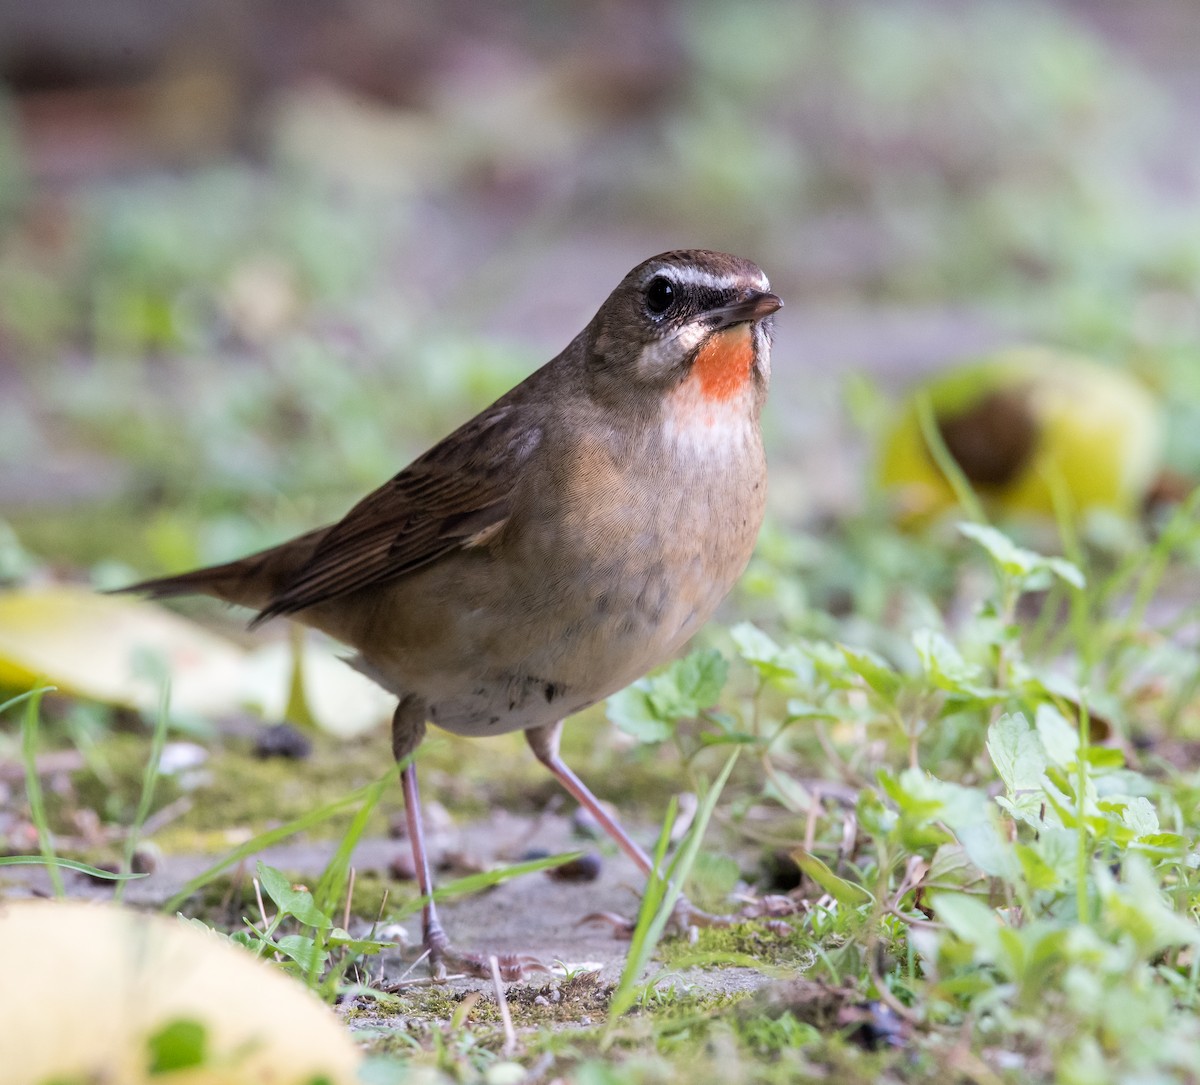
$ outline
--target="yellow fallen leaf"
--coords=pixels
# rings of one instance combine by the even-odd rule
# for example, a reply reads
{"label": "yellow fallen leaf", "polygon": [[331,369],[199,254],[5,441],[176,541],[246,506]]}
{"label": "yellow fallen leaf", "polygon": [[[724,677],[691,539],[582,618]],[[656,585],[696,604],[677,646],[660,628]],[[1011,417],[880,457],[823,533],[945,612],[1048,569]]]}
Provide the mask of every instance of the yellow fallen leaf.
{"label": "yellow fallen leaf", "polygon": [[[44,680],[64,692],[100,702],[153,712],[162,697],[158,673],[170,674],[172,712],[211,718],[250,708],[270,720],[286,719],[294,660],[292,644],[276,640],[249,651],[152,602],[124,596],[105,596],[82,587],[58,585],[0,594],[0,688],[24,689]],[[331,641],[303,637],[302,686],[307,713],[321,729],[347,738],[390,719],[396,699],[346,664],[343,650]]]}
{"label": "yellow fallen leaf", "polygon": [[[309,716],[321,730],[342,737],[349,737],[372,729],[392,717],[397,699],[355,670],[342,657],[348,652],[331,642],[305,637],[303,641],[303,660],[301,675],[304,702]],[[250,653],[246,660],[242,687],[244,704],[255,707],[267,719],[283,719],[287,713],[291,674],[294,662],[292,645],[274,641]]]}
{"label": "yellow fallen leaf", "polygon": [[157,605],[131,597],[102,595],[81,586],[57,585],[0,593],[0,687],[26,688],[45,680],[65,692],[111,704],[153,711],[162,693],[151,660],[160,659],[170,675],[173,711],[206,716],[227,712],[239,704],[245,653],[240,647]]}

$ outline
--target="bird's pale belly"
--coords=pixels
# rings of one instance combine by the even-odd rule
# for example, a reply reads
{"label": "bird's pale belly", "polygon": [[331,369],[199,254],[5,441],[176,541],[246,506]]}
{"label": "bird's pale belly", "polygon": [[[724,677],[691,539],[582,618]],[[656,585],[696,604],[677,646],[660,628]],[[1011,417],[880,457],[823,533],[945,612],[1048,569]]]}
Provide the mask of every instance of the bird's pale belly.
{"label": "bird's pale belly", "polygon": [[460,735],[481,736],[548,725],[601,701],[670,657],[688,640],[711,614],[725,591],[688,603],[669,596],[669,586],[651,587],[651,596],[663,592],[662,606],[648,610],[634,600],[624,600],[629,608],[614,622],[608,609],[580,621],[538,650],[529,653],[512,667],[492,670],[474,688],[429,701],[430,722]]}
{"label": "bird's pale belly", "polygon": [[469,736],[486,736],[551,724],[602,700],[670,657],[709,618],[745,562],[729,575],[700,581],[704,571],[695,561],[668,579],[659,563],[641,578],[626,575],[615,590],[573,598],[551,592],[552,600],[533,599],[521,606],[510,594],[503,608],[482,607],[464,617],[460,654],[452,665],[442,656],[436,669],[421,666],[421,652],[407,651],[354,660],[356,667],[399,696],[414,694],[426,701],[428,721],[448,731]]}

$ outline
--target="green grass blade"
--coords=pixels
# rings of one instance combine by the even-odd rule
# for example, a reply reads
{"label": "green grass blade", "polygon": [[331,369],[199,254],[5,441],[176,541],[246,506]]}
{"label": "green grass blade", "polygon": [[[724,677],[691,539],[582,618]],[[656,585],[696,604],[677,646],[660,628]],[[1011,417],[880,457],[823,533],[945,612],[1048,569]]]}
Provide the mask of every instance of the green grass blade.
{"label": "green grass blade", "polygon": [[[460,896],[472,894],[525,874],[548,870],[580,858],[583,853],[577,851],[515,863],[504,867],[465,876],[436,889],[431,896],[438,902]],[[423,904],[423,897],[415,902],[414,911]]]}
{"label": "green grass blade", "polygon": [[32,689],[12,697],[0,705],[0,716],[9,709],[14,707],[33,698],[40,698],[43,693],[56,691],[56,687],[50,686],[45,686]]}
{"label": "green grass blade", "polygon": [[119,873],[106,870],[75,860],[55,856],[52,860],[48,861],[42,856],[24,855],[0,856],[0,866],[41,865],[51,865],[85,874],[94,878],[122,882],[144,878],[149,875],[145,873]]}
{"label": "green grass blade", "polygon": [[[652,857],[653,867],[644,890],[637,921],[631,937],[630,946],[614,1000],[618,997],[625,998],[625,992],[632,992],[657,942],[656,938],[652,940],[652,929],[666,895],[668,886],[667,879],[663,872],[671,829],[677,813],[677,799],[672,795]],[[618,1016],[610,1004],[610,1024]],[[630,993],[625,1008],[631,1005],[635,995]]]}
{"label": "green grass blade", "polygon": [[43,695],[55,687],[43,686],[7,702],[3,707],[7,708],[23,700],[27,703],[21,729],[21,745],[30,815],[37,832],[40,855],[47,866],[55,895],[60,898],[66,896],[58,858],[55,852],[52,833],[49,827],[42,788],[37,769],[36,758],[40,712],[40,705]]}
{"label": "green grass blade", "polygon": [[362,802],[342,837],[337,848],[327,864],[313,893],[315,903],[321,911],[329,914],[337,905],[347,884],[352,853],[362,837],[370,817],[388,787],[395,783],[397,778],[396,768],[392,768],[378,780],[367,786]]}
{"label": "green grass blade", "polygon": [[[169,722],[170,682],[164,679],[159,708],[155,721],[150,753],[143,774],[139,803],[132,823],[127,829],[124,852],[123,867],[124,871],[131,871],[135,851],[141,836],[141,831],[150,812],[157,783]],[[116,888],[114,898],[119,904],[123,897],[124,887],[123,881]]]}
{"label": "green grass blade", "polygon": [[928,393],[920,393],[916,400],[916,407],[921,433],[927,449],[937,468],[955,493],[956,500],[969,520],[986,525],[989,520],[975,490],[944,442]]}
{"label": "green grass blade", "polygon": [[[697,856],[715,807],[740,753],[740,748],[735,748],[700,802],[693,824],[667,872],[669,881],[657,876],[651,877],[625,966],[609,1009],[609,1027],[635,1003],[640,985],[638,981],[667,925]],[[669,819],[656,851],[655,870],[660,870],[670,823]],[[657,885],[662,891],[661,899],[652,908],[649,893]]]}
{"label": "green grass blade", "polygon": [[[331,917],[342,895],[349,889],[349,874],[352,855],[364,832],[371,816],[386,789],[395,782],[399,766],[395,765],[379,779],[368,787],[361,803],[324,870],[313,894],[314,902],[320,911]],[[307,977],[308,985],[316,990],[318,983],[318,963],[327,944],[332,927],[317,929],[315,935],[318,952],[313,954]]]}

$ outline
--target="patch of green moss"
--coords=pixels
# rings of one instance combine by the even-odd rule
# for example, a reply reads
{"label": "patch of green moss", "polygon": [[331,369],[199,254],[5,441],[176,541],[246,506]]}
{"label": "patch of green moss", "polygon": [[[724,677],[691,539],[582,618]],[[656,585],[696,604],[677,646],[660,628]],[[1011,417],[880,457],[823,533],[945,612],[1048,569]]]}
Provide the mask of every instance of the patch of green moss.
{"label": "patch of green moss", "polygon": [[[70,813],[77,809],[92,809],[103,822],[126,825],[132,822],[137,812],[151,740],[148,734],[115,732],[107,735],[92,751],[88,766],[72,774],[70,791],[47,794],[47,808],[53,828],[70,832]],[[156,784],[152,812],[178,799],[182,793],[178,779],[161,775]]]}
{"label": "patch of green moss", "polygon": [[601,981],[596,973],[586,972],[539,986],[529,985],[509,989],[507,996],[510,1012],[515,1026],[519,1027],[602,1022],[606,1016],[615,987],[611,984]]}
{"label": "patch of green moss", "polygon": [[[206,781],[192,793],[192,808],[171,828],[192,831],[243,826],[255,831],[297,818],[378,778],[385,765],[379,737],[348,741],[321,734],[314,734],[312,755],[300,760],[255,757],[246,745],[236,742],[215,750],[205,767]],[[310,836],[326,838],[342,833],[353,812],[329,819],[309,831]],[[377,811],[367,832],[384,832],[384,813]]]}
{"label": "patch of green moss", "polygon": [[710,962],[713,968],[728,966],[727,955],[736,954],[774,965],[803,966],[813,959],[812,941],[802,929],[791,927],[785,932],[777,922],[769,926],[759,921],[747,921],[726,926],[700,927],[695,943],[681,937],[665,940],[658,945],[658,956],[667,967],[703,967]]}

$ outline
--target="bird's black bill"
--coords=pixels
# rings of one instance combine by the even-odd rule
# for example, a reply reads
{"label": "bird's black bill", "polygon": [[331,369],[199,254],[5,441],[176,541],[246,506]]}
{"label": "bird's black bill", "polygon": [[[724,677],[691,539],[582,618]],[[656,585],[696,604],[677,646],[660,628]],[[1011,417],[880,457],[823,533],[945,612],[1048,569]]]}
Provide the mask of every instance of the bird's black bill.
{"label": "bird's black bill", "polygon": [[783,306],[782,300],[774,293],[759,291],[738,302],[709,311],[705,318],[715,330],[729,327],[741,323],[758,321],[774,313]]}

